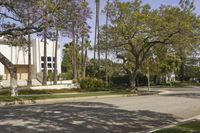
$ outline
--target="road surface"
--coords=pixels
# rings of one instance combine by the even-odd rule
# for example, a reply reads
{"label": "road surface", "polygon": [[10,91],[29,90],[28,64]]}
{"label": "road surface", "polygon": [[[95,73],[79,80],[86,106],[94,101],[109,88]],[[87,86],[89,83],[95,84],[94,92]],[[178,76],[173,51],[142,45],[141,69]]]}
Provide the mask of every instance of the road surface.
{"label": "road surface", "polygon": [[12,106],[0,107],[0,133],[136,133],[147,132],[152,129],[158,128],[158,127],[171,124],[176,122],[182,119],[186,119],[200,114],[200,89],[198,88],[189,89],[184,88],[184,92],[179,89],[175,89],[172,93],[170,93],[163,95],[140,96],[128,97],[121,97],[89,99],[82,100],[68,101],[61,103],[54,104],[36,105],[30,105]]}

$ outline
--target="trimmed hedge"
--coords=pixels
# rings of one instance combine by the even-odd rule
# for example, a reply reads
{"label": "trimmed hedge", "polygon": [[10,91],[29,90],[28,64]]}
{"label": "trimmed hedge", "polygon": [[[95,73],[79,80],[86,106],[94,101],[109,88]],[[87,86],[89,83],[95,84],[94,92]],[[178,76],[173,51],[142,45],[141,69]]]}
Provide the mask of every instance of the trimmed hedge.
{"label": "trimmed hedge", "polygon": [[90,90],[91,91],[95,91],[106,90],[105,87],[106,86],[103,80],[94,78],[87,77],[87,78],[80,79],[80,85],[81,89]]}

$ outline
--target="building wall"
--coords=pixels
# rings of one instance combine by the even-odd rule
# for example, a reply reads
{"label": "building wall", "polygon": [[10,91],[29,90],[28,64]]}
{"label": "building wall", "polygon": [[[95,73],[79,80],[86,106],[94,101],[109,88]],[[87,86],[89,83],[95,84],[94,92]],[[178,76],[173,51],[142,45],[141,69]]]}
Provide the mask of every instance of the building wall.
{"label": "building wall", "polygon": [[[28,75],[27,76],[28,70],[28,55],[27,46],[10,46],[0,39],[0,52],[4,55],[17,67],[18,79],[27,79]],[[41,72],[43,70],[42,63],[43,63],[42,58],[44,55],[44,51],[43,46],[44,48],[44,42],[40,39],[35,39],[33,40],[32,41],[32,45],[31,49],[32,53],[32,58],[31,62],[32,66],[32,74],[33,78],[36,78],[36,74]],[[48,40],[47,43],[47,59],[49,59],[48,64],[49,67],[48,68],[49,71],[52,71],[54,67],[55,48],[55,42]],[[0,63],[0,75],[4,75],[4,79],[9,79],[9,75],[7,70],[5,69],[4,65]],[[59,45],[58,50],[58,57],[57,61],[58,65],[58,73],[61,73],[61,50]]]}
{"label": "building wall", "polygon": [[[28,79],[28,65],[15,65],[15,66],[17,70],[17,79],[20,80]],[[10,75],[6,67],[5,70],[3,77],[3,80],[9,80],[10,79]]]}
{"label": "building wall", "polygon": [[[44,42],[40,39],[36,39],[33,43],[34,48],[32,49],[36,50],[33,52],[35,53],[34,58],[35,56],[34,60],[34,64],[36,64],[35,68],[37,73],[41,72],[42,71],[44,67],[44,63],[43,59],[44,55]],[[48,71],[52,71],[54,69],[55,59],[54,60],[55,56],[55,42],[48,40],[47,41],[47,69]],[[58,47],[58,55],[57,62],[58,66],[57,70],[58,68],[58,73],[61,73],[61,50],[59,45]]]}

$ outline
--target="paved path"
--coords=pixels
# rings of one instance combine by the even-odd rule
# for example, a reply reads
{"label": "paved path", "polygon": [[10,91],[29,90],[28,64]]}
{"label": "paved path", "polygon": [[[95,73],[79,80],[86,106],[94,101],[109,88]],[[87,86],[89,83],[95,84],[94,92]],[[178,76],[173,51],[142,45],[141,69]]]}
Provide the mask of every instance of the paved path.
{"label": "paved path", "polygon": [[[182,96],[174,95],[170,94],[164,95],[129,97],[100,98],[96,99],[90,99],[71,101],[56,104],[34,105],[14,106],[0,107],[0,132],[3,133],[70,133],[137,133],[146,132],[157,127],[166,125],[171,124],[178,121],[182,119],[186,119],[200,114],[200,97],[187,97],[187,95]],[[196,90],[191,91],[195,92]]]}

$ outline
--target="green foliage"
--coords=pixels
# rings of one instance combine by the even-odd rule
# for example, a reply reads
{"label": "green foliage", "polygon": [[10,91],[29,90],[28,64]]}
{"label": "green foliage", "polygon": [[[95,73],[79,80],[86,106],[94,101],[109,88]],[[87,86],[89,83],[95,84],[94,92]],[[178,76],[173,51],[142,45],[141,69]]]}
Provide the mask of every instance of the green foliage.
{"label": "green foliage", "polygon": [[80,79],[80,85],[81,89],[89,90],[90,91],[94,91],[105,90],[105,84],[103,80],[94,78],[87,77],[87,78]]}
{"label": "green foliage", "polygon": [[[147,67],[154,72],[160,72],[155,69],[154,71],[153,69],[156,63],[158,69],[162,67],[162,73],[169,73],[176,70],[179,63],[177,56],[163,56],[161,55],[166,53],[173,53],[174,55],[178,54],[181,50],[188,54],[191,50],[196,48],[199,40],[199,31],[200,27],[199,23],[200,19],[191,9],[190,3],[184,3],[189,5],[182,7],[168,6],[162,5],[159,9],[155,10],[151,9],[150,5],[142,4],[142,0],[135,0],[128,2],[122,2],[118,0],[114,0],[110,5],[110,13],[109,15],[111,23],[109,27],[109,49],[115,53],[116,53],[116,57],[122,61],[122,65],[127,74],[130,75],[131,84],[135,84],[134,82],[137,75],[142,69],[146,74],[146,69]],[[164,53],[159,54],[160,48],[165,48]],[[166,57],[165,61],[160,59],[159,58],[160,54],[164,59]],[[103,26],[102,30],[102,34],[105,34],[105,29]],[[102,38],[102,42],[106,42],[104,38]],[[157,62],[158,58],[161,62]],[[153,64],[150,64],[152,60]]]}
{"label": "green foliage", "polygon": [[88,77],[92,77],[94,75],[93,70],[94,72],[94,67],[95,67],[96,70],[95,78],[96,76],[96,78],[105,80],[105,75],[106,71],[105,73],[106,68],[105,70],[106,65],[105,65],[107,61],[107,66],[108,66],[107,70],[108,74],[109,77],[116,76],[120,74],[121,74],[122,67],[121,66],[119,63],[116,63],[111,60],[106,60],[108,61],[101,59],[99,63],[100,63],[100,66],[97,67],[97,66],[93,66],[95,65],[93,64],[97,65],[98,64],[98,60],[91,59],[88,63],[87,65],[86,72],[86,73]]}
{"label": "green foliage", "polygon": [[127,75],[119,76],[121,75],[117,76],[114,76],[110,77],[110,85],[113,86],[125,86],[123,87],[127,86],[125,87],[130,86],[129,76]]}
{"label": "green foliage", "polygon": [[0,82],[3,78],[3,75],[0,75]]}
{"label": "green foliage", "polygon": [[66,44],[64,45],[63,54],[63,58],[61,66],[62,72],[67,72],[72,73],[72,44],[70,43],[71,44]]}
{"label": "green foliage", "polygon": [[54,73],[50,71],[49,70],[47,77],[48,81],[53,81],[53,77]]}
{"label": "green foliage", "polygon": [[72,73],[68,72],[66,73],[61,73],[59,76],[61,80],[71,80],[72,78]]}

